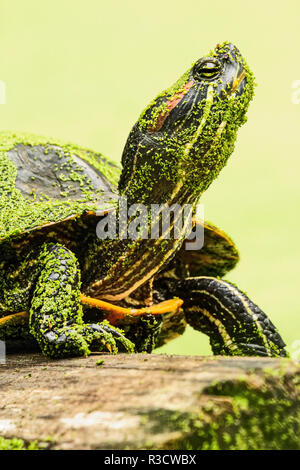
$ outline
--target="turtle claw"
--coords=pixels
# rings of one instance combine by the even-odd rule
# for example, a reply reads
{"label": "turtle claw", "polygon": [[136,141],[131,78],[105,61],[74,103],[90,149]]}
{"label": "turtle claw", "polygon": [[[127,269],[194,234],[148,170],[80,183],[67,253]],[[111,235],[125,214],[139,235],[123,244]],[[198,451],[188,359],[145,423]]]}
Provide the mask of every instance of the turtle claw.
{"label": "turtle claw", "polygon": [[134,352],[135,345],[123,335],[120,330],[110,326],[104,321],[103,323],[93,324],[75,325],[55,330],[49,330],[43,333],[43,344],[45,353],[50,357],[55,358],[73,356],[84,356],[89,355],[91,351],[104,352],[108,350],[110,354],[117,354],[121,350],[129,353]]}
{"label": "turtle claw", "polygon": [[89,324],[85,326],[86,332],[89,338],[85,338],[89,344],[90,349],[95,351],[102,352],[104,347],[111,354],[117,354],[121,350],[122,352],[133,353],[135,349],[134,344],[123,335],[121,330],[110,325],[105,320],[101,323],[97,323]]}

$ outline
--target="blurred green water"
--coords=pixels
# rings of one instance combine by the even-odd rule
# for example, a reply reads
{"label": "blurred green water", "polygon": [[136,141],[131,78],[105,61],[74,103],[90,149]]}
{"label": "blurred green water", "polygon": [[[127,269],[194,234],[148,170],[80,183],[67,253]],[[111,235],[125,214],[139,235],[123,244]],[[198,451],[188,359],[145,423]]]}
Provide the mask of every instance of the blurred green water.
{"label": "blurred green water", "polygon": [[[88,0],[84,1],[64,0],[0,0],[0,33],[1,55],[0,79],[7,83],[7,105],[0,105],[1,128],[53,136],[98,150],[118,161],[129,130],[143,108],[156,94],[176,80],[194,60],[206,53],[218,42],[229,40],[239,47],[255,73],[258,85],[255,98],[248,113],[248,122],[240,131],[234,154],[218,180],[210,187],[203,199],[206,217],[227,231],[237,243],[241,253],[241,264],[226,277],[236,283],[269,314],[289,346],[300,338],[299,273],[299,240],[300,106],[292,103],[292,83],[300,78],[300,5],[298,0],[288,0],[281,4],[270,1],[235,2],[231,0],[215,2],[166,0],[139,1],[135,0]],[[158,351],[181,354],[206,354],[210,351],[207,338],[189,329],[184,336]]]}

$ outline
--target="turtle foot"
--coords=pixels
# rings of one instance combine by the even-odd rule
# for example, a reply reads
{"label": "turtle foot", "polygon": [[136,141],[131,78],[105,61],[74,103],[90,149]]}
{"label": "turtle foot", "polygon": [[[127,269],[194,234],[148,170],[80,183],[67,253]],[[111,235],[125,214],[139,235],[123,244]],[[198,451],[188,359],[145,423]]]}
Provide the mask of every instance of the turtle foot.
{"label": "turtle foot", "polygon": [[106,322],[96,324],[80,325],[75,325],[71,327],[66,327],[59,330],[51,330],[43,334],[42,345],[40,337],[40,343],[43,352],[47,357],[55,358],[81,356],[88,356],[92,351],[103,352],[108,352],[112,354],[116,354],[120,351],[129,353],[134,352],[134,344],[125,337],[119,329],[112,327]]}

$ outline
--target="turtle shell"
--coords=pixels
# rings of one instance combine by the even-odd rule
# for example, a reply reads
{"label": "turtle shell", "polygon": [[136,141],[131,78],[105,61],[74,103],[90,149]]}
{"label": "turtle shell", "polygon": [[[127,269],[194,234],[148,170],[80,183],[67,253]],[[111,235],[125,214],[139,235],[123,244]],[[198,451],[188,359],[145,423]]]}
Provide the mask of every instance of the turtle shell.
{"label": "turtle shell", "polygon": [[201,226],[204,232],[204,245],[200,250],[186,249],[186,243],[193,244],[191,240],[186,240],[171,262],[160,272],[160,277],[174,277],[182,278],[198,276],[204,276],[223,277],[226,273],[230,271],[235,267],[239,260],[239,253],[234,243],[226,233],[209,222],[194,219],[194,224]]}
{"label": "turtle shell", "polygon": [[40,229],[51,224],[57,224],[69,219],[88,213],[95,214],[104,214],[115,207],[118,199],[117,186],[121,168],[100,154],[71,144],[66,144],[46,138],[24,134],[16,134],[5,132],[0,132],[0,244],[7,240],[25,233]]}

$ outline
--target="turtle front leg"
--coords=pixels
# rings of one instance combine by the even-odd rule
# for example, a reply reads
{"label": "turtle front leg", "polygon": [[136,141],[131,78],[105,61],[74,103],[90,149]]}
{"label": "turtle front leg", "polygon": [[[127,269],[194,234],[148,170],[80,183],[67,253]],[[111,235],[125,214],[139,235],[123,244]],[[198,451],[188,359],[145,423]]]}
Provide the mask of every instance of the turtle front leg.
{"label": "turtle front leg", "polygon": [[168,289],[172,293],[181,297],[184,301],[183,307],[187,323],[197,330],[202,332],[209,336],[213,353],[217,355],[244,356],[267,356],[272,357],[287,356],[284,343],[276,328],[263,311],[233,284],[213,277],[200,276],[181,280],[164,280],[164,289]]}
{"label": "turtle front leg", "polygon": [[97,324],[84,324],[82,317],[82,308],[80,298],[80,272],[74,254],[66,248],[58,244],[45,244],[42,248],[38,258],[39,272],[31,300],[29,321],[30,331],[36,339],[45,355],[55,358],[73,356],[81,356],[89,354],[90,350],[118,352],[117,341],[122,349],[132,352],[135,346],[122,335],[120,331],[105,321]]}

